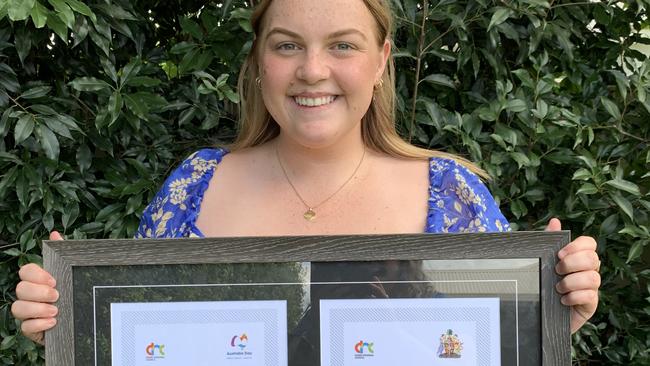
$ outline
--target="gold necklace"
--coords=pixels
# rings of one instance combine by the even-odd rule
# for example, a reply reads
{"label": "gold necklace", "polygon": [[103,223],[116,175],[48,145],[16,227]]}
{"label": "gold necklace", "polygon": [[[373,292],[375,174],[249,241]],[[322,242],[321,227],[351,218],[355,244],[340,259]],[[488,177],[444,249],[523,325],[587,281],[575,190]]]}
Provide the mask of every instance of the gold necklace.
{"label": "gold necklace", "polygon": [[308,221],[312,221],[315,220],[316,216],[315,208],[316,209],[328,201],[343,189],[352,179],[356,174],[362,163],[365,157],[366,151],[365,146],[364,148],[362,156],[359,162],[353,172],[350,176],[339,188],[326,198],[322,201],[316,205],[311,205],[307,204],[296,188],[291,180],[288,175],[280,157],[277,145],[276,144],[275,149],[276,157],[284,175],[287,181],[293,190],[296,195],[308,210],[303,213],[303,217]]}

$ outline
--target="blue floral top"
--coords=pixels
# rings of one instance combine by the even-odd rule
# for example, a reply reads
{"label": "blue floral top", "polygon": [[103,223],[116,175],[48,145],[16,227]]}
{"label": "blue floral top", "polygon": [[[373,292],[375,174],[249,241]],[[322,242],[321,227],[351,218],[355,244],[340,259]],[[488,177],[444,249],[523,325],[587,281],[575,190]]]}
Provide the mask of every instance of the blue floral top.
{"label": "blue floral top", "polygon": [[[428,212],[425,232],[432,233],[459,232],[494,232],[509,231],[510,227],[490,193],[478,177],[463,166],[452,160],[439,158],[430,158],[430,177]],[[202,199],[215,170],[222,159],[228,152],[223,149],[203,149],[189,156],[167,179],[161,189],[144,211],[136,238],[204,237],[195,224],[200,208]]]}

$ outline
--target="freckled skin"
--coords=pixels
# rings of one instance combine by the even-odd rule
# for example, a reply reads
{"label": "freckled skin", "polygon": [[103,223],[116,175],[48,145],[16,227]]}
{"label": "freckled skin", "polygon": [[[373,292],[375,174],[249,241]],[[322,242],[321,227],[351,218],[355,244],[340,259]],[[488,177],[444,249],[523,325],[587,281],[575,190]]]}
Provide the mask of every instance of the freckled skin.
{"label": "freckled skin", "polygon": [[[362,0],[275,0],[268,9],[262,27],[260,49],[261,67],[263,71],[262,84],[262,94],[269,113],[280,126],[283,140],[309,148],[323,148],[360,138],[360,121],[368,109],[373,96],[373,87],[382,74],[389,54],[389,47],[377,43],[376,22]],[[323,93],[336,96],[336,100],[322,110],[299,108],[292,97],[300,93]],[[355,29],[357,34],[332,36],[336,31]],[[293,32],[295,36],[271,32],[280,28]],[[292,47],[291,51],[277,48],[286,44]]]}

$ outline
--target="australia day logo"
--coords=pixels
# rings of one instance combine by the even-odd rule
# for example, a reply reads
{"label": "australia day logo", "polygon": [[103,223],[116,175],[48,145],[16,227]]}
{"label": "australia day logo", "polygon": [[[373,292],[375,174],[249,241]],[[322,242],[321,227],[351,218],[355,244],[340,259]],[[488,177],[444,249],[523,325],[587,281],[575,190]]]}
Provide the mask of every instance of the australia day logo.
{"label": "australia day logo", "polygon": [[354,349],[355,353],[354,355],[355,359],[363,359],[374,356],[374,343],[366,342],[362,340],[359,341],[359,342],[354,345]]}
{"label": "australia day logo", "polygon": [[246,350],[248,343],[249,339],[245,332],[240,335],[235,335],[231,338],[229,343],[230,349],[226,354],[228,359],[248,359],[252,358],[253,354],[250,350]]}

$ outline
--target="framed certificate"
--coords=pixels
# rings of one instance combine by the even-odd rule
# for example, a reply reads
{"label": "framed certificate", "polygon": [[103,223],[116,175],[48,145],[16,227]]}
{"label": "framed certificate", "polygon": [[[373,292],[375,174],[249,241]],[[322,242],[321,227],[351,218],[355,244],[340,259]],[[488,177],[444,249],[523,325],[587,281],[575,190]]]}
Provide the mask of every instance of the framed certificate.
{"label": "framed certificate", "polygon": [[554,285],[560,280],[554,270],[557,250],[569,242],[569,231],[465,234],[283,237],[127,240],[44,241],[44,267],[56,278],[60,294],[58,325],[46,334],[46,365],[53,365],[239,365],[438,365],[570,365],[569,309],[561,304]]}

